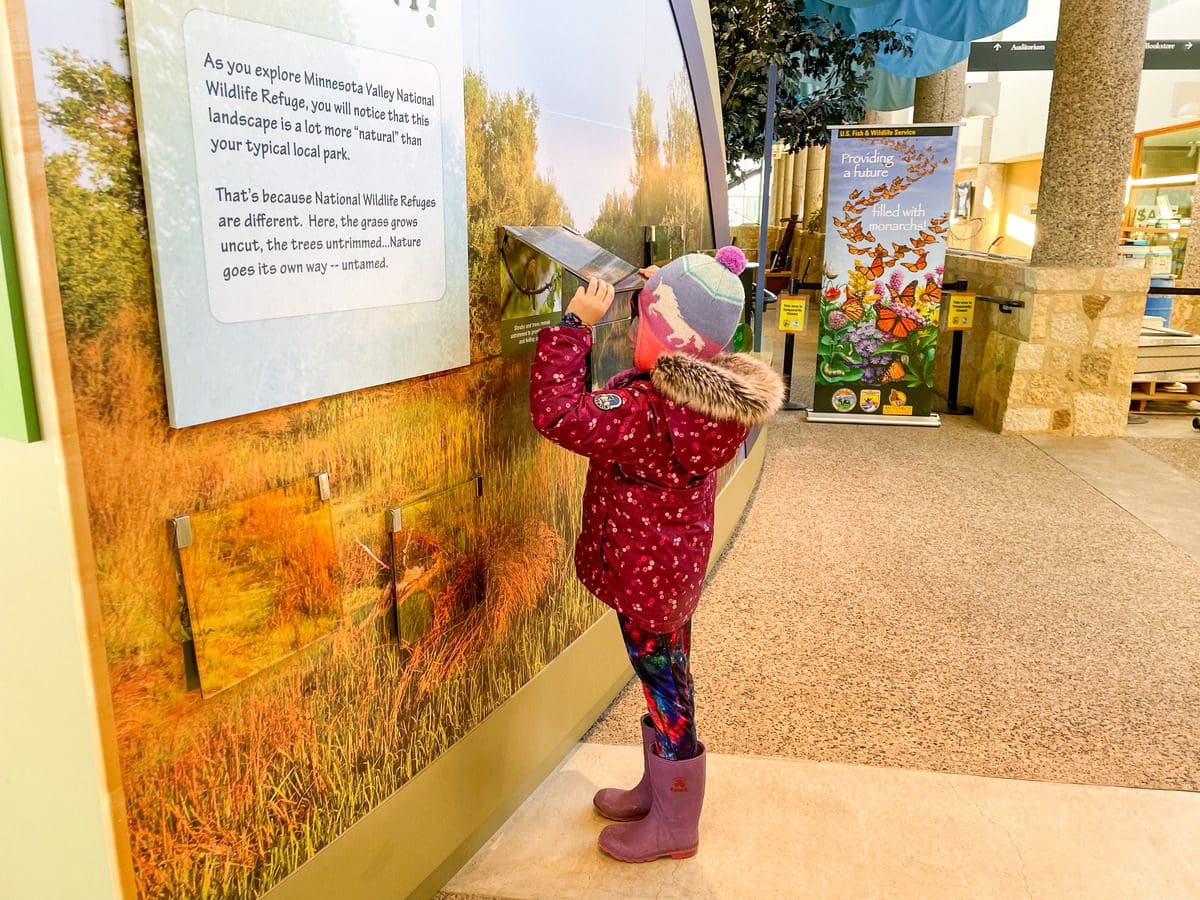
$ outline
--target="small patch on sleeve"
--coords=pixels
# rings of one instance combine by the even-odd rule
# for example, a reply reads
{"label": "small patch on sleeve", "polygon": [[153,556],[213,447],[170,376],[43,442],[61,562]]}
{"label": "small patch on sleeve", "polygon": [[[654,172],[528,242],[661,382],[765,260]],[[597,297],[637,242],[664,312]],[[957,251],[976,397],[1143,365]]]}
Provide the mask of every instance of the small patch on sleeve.
{"label": "small patch on sleeve", "polygon": [[620,395],[612,393],[593,394],[592,401],[596,408],[602,411],[609,411],[614,410],[623,405],[624,401]]}

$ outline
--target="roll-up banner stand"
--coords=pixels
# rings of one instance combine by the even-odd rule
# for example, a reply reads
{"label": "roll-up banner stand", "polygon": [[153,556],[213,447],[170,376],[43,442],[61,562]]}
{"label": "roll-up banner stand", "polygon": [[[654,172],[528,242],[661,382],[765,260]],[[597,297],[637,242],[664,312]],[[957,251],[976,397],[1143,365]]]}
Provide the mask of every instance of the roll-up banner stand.
{"label": "roll-up banner stand", "polygon": [[842,126],[831,129],[823,286],[819,301],[820,330],[814,403],[808,421],[871,424],[940,425],[940,418],[932,412],[932,390],[945,258],[953,195],[958,127],[949,125]]}

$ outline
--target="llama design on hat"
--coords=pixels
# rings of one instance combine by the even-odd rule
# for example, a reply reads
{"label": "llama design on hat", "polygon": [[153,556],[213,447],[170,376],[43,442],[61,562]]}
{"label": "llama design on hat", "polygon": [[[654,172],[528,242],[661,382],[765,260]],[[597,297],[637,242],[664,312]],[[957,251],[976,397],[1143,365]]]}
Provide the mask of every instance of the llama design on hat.
{"label": "llama design on hat", "polygon": [[664,342],[673,349],[684,350],[691,348],[699,352],[705,348],[705,338],[684,321],[675,292],[669,284],[663,283],[655,293],[655,300],[647,310],[647,314],[661,318],[668,330],[663,336]]}
{"label": "llama design on hat", "polygon": [[741,266],[729,264],[740,261],[744,266],[744,257],[733,248],[725,248],[721,260],[702,254],[689,254],[668,264],[647,283],[641,308],[645,322],[663,348],[708,359],[722,351],[731,339],[743,315],[744,289],[734,270]]}

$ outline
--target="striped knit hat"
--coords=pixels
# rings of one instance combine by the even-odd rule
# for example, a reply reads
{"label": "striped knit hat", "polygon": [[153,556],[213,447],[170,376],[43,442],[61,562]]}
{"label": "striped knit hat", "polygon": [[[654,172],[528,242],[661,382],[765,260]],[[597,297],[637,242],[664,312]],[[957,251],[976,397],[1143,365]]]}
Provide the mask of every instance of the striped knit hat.
{"label": "striped knit hat", "polygon": [[650,369],[661,353],[680,353],[709,360],[725,349],[732,339],[744,313],[745,292],[739,276],[746,266],[746,258],[737,247],[724,247],[714,257],[697,253],[683,256],[667,264],[647,282],[639,298],[639,318],[636,357],[639,368]]}

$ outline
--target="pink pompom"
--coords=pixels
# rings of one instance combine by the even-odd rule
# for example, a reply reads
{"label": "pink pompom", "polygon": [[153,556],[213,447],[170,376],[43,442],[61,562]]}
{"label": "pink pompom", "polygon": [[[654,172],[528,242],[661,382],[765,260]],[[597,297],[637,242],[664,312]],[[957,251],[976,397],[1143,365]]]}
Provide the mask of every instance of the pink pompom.
{"label": "pink pompom", "polygon": [[715,256],[716,260],[732,272],[735,276],[741,274],[745,269],[747,265],[747,261],[743,252],[735,246],[729,245],[718,250]]}

